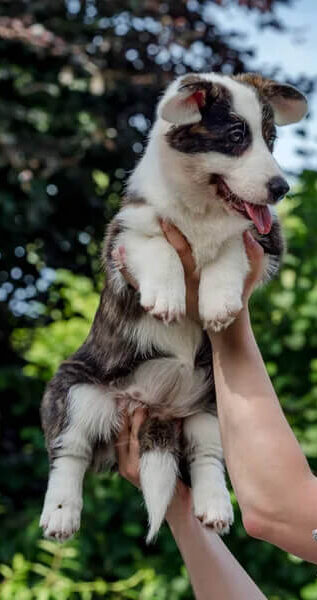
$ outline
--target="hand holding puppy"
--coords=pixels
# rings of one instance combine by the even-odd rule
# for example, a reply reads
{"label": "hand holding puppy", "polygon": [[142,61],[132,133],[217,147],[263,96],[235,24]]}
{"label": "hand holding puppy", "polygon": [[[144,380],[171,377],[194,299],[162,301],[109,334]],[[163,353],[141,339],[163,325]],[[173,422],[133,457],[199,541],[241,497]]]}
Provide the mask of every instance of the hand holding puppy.
{"label": "hand holding puppy", "polygon": [[[178,254],[183,266],[186,286],[186,313],[192,319],[199,322],[198,298],[199,282],[200,275],[196,268],[190,245],[184,236],[177,227],[165,221],[161,221],[161,226],[167,241],[171,244]],[[246,308],[249,300],[257,284],[261,279],[263,272],[264,251],[260,244],[257,242],[249,231],[245,231],[243,235],[244,243],[251,269],[247,277],[244,285],[243,300],[243,308]],[[124,246],[121,246],[113,251],[112,255],[117,264],[118,268],[127,281],[136,289],[138,289],[138,284],[135,279],[131,276],[126,267]]]}

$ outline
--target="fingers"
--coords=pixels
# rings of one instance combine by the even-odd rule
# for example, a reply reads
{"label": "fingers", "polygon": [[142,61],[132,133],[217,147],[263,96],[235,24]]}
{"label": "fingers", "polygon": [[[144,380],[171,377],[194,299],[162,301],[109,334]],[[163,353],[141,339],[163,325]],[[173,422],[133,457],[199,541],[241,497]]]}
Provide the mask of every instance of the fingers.
{"label": "fingers", "polygon": [[249,258],[253,273],[257,276],[262,276],[263,266],[264,251],[261,245],[257,242],[249,231],[245,231],[243,235],[244,238],[244,242],[248,258]]}
{"label": "fingers", "polygon": [[129,417],[126,411],[124,414],[124,419],[122,428],[118,436],[116,447],[119,471],[122,476],[131,482],[135,486],[139,487],[139,469],[140,451],[138,435],[141,426],[147,415],[147,411],[143,408],[139,408]]}
{"label": "fingers", "polygon": [[131,430],[130,441],[138,441],[138,434],[141,426],[145,419],[147,415],[147,410],[144,408],[138,407],[134,412],[130,418]]}
{"label": "fingers", "polygon": [[140,428],[147,416],[147,411],[143,408],[137,408],[133,414],[130,421],[131,425],[130,439],[129,448],[130,462],[135,465],[139,463],[140,450],[139,441],[139,432]]}
{"label": "fingers", "polygon": [[[190,246],[186,239],[176,227],[162,220],[160,222],[162,230],[167,240],[174,248],[178,254],[183,265],[185,276],[192,279],[196,278],[199,279],[199,275],[196,271],[196,267]],[[111,254],[115,267],[118,269],[129,284],[136,289],[138,289],[138,283],[129,272],[126,266],[126,254],[124,246],[119,246],[113,250]]]}
{"label": "fingers", "polygon": [[257,282],[259,282],[263,274],[264,264],[264,251],[261,245],[257,242],[249,231],[245,231],[243,236],[246,252],[250,262],[251,270],[246,280],[245,284],[244,295],[245,299],[249,298]]}
{"label": "fingers", "polygon": [[162,220],[160,223],[164,234],[167,240],[174,248],[178,254],[182,262],[185,274],[191,276],[195,273],[196,267],[195,263],[189,243],[179,230],[174,226],[167,222]]}
{"label": "fingers", "polygon": [[251,232],[247,230],[243,235],[246,250],[249,260],[253,263],[257,263],[263,260],[264,251],[261,245],[256,241]]}
{"label": "fingers", "polygon": [[119,269],[120,271],[125,267],[126,261],[126,254],[124,246],[119,246],[112,251],[111,255],[114,262],[115,267]]}
{"label": "fingers", "polygon": [[129,452],[129,443],[130,433],[129,418],[126,410],[123,414],[123,418],[122,427],[119,433],[116,441],[115,446],[119,468],[126,463]]}

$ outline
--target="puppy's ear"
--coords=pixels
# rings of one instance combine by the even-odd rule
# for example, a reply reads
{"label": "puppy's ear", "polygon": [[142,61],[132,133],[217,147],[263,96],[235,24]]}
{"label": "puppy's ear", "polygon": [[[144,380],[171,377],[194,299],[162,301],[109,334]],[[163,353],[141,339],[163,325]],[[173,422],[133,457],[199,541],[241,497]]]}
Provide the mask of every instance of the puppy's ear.
{"label": "puppy's ear", "polygon": [[258,90],[260,96],[270,103],[274,112],[274,117],[276,124],[280,126],[298,122],[306,115],[308,108],[307,99],[302,93],[292,86],[287,84],[281,84],[271,79],[267,79],[256,73],[244,73],[233,77],[234,79],[252,86]]}
{"label": "puppy's ear", "polygon": [[264,92],[274,111],[274,119],[277,125],[281,126],[298,122],[307,114],[308,106],[306,97],[304,95],[291,85],[281,84],[272,81],[265,85]]}
{"label": "puppy's ear", "polygon": [[183,125],[198,123],[202,118],[200,110],[206,103],[207,87],[212,85],[195,76],[188,76],[183,78],[177,86],[174,83],[166,92],[158,106],[158,116],[168,122],[178,125]]}

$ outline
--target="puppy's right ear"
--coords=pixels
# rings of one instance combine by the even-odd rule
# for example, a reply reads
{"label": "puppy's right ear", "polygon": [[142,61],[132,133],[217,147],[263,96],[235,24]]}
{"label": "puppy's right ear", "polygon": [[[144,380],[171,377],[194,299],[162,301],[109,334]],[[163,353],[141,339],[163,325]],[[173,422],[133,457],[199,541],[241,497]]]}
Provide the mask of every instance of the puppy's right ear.
{"label": "puppy's right ear", "polygon": [[158,116],[163,119],[175,125],[184,125],[193,124],[199,122],[202,118],[200,110],[206,103],[207,87],[206,82],[195,76],[188,76],[183,78],[176,88],[175,82],[167,91],[158,105]]}

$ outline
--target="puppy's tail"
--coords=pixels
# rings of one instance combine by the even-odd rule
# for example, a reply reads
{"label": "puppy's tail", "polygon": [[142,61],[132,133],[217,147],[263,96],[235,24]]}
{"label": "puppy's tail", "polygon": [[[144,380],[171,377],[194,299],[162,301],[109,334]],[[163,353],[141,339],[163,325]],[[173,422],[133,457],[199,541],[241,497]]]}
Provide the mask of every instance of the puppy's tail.
{"label": "puppy's tail", "polygon": [[141,451],[140,470],[140,478],[142,490],[148,514],[149,528],[146,540],[147,543],[151,542],[158,532],[174,493],[178,471],[178,451],[180,427],[176,421],[162,422],[157,419],[152,419],[145,422],[140,431],[140,447]]}

